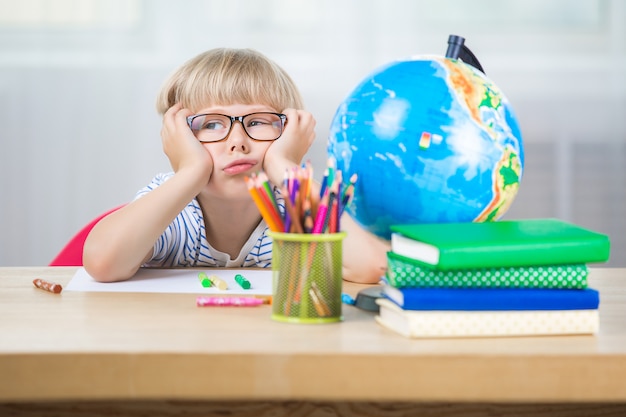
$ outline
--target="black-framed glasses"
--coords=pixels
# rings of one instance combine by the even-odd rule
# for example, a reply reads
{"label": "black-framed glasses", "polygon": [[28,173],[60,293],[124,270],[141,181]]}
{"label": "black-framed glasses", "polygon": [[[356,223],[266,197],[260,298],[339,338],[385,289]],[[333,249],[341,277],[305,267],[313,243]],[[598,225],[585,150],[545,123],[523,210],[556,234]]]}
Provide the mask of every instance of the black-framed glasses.
{"label": "black-framed glasses", "polygon": [[251,139],[259,141],[272,141],[278,139],[282,134],[285,122],[287,118],[285,114],[268,112],[257,112],[242,116],[232,116],[220,114],[200,114],[187,117],[187,122],[197,139],[201,142],[218,142],[226,139],[230,133],[235,121],[240,122],[245,132]]}

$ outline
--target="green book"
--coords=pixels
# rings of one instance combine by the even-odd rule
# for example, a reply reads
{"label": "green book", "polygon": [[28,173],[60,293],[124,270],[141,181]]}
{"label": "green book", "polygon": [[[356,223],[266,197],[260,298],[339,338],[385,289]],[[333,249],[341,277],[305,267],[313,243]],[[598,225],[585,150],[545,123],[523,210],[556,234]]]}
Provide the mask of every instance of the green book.
{"label": "green book", "polygon": [[588,287],[588,269],[586,264],[545,265],[522,267],[503,267],[468,269],[440,270],[431,268],[407,258],[388,252],[387,254],[388,266],[386,277],[389,285],[398,288],[416,287],[423,288],[439,287],[444,288],[547,288],[570,289],[583,289]]}
{"label": "green book", "polygon": [[477,223],[445,223],[392,225],[391,250],[396,254],[410,258],[441,270],[500,267],[548,265],[605,262],[609,259],[610,245],[609,236],[557,219],[526,219]]}

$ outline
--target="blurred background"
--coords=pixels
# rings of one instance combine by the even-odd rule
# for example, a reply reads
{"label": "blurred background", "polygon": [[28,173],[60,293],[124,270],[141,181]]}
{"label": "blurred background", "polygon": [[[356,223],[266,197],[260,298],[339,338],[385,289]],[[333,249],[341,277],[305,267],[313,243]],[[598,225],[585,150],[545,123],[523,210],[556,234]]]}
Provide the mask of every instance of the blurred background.
{"label": "blurred background", "polygon": [[449,33],[463,36],[489,76],[507,95],[518,117],[524,139],[526,163],[519,194],[504,218],[558,217],[610,235],[612,244],[610,266],[626,266],[626,2],[619,0],[369,0],[177,0],[0,0],[0,266],[36,266],[48,264],[70,237],[96,215],[129,200],[158,173],[171,170],[160,146],[160,120],[153,105],[163,80],[190,57],[213,47],[252,47],[267,55],[288,71],[300,87],[307,106],[317,119],[317,139],[309,156],[319,174],[325,165],[328,130],[337,106],[365,75],[389,61],[417,54],[445,54]]}

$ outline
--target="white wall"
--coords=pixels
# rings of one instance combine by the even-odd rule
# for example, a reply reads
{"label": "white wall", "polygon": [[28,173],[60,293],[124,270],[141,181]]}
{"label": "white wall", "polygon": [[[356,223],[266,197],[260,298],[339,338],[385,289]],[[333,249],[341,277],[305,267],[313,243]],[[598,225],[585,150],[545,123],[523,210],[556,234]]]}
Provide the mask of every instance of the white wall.
{"label": "white wall", "polygon": [[185,60],[206,49],[223,46],[256,48],[274,59],[292,75],[301,88],[309,110],[317,117],[317,142],[309,155],[320,171],[325,158],[325,140],[334,111],[348,92],[371,70],[392,60],[415,54],[444,54],[449,33],[463,35],[491,78],[503,89],[517,112],[525,142],[526,167],[519,194],[506,218],[557,216],[609,234],[612,240],[612,266],[626,266],[626,4],[620,0],[379,0],[238,0],[218,1],[186,0],[0,0],[0,266],[46,265],[69,238],[90,219],[106,209],[127,201],[158,172],[170,169],[160,145],[160,122],[153,105],[163,79]]}

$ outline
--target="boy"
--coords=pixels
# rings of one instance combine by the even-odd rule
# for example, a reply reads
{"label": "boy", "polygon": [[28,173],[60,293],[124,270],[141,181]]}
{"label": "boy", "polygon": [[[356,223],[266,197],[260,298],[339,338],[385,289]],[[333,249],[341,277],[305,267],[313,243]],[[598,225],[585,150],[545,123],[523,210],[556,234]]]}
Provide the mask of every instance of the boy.
{"label": "boy", "polygon": [[[299,165],[315,138],[315,119],[305,110],[298,89],[285,71],[260,53],[249,49],[219,49],[209,50],[188,61],[167,80],[157,100],[157,110],[163,115],[162,140],[163,148],[173,169],[173,173],[157,175],[149,185],[138,193],[138,198],[105,218],[94,227],[85,242],[83,258],[84,267],[97,281],[108,282],[129,279],[142,265],[154,267],[205,266],[248,267],[268,267],[271,263],[271,240],[266,234],[268,229],[249,193],[244,178],[263,169],[272,184],[281,184],[285,170]],[[363,230],[348,216],[344,215],[340,224],[347,235],[343,245],[343,276],[346,280],[374,284],[385,273],[388,244]]]}

